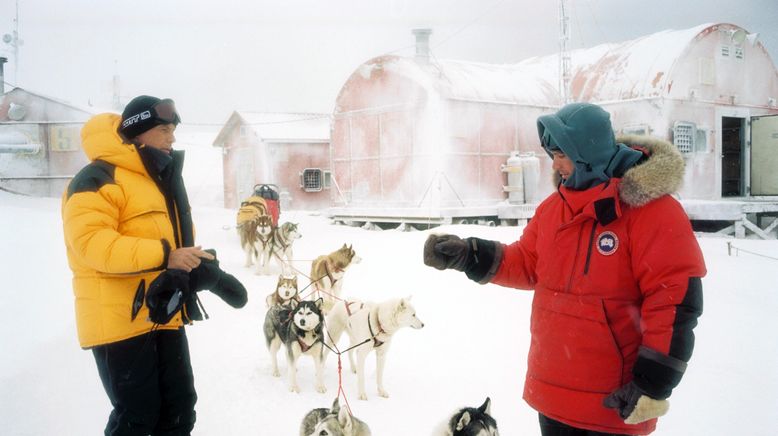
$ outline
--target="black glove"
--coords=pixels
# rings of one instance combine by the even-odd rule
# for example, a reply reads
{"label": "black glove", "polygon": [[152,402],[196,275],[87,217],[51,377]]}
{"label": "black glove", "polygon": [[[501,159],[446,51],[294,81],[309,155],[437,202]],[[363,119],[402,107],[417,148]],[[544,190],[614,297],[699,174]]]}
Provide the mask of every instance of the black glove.
{"label": "black glove", "polygon": [[606,407],[616,409],[626,424],[636,424],[665,415],[669,408],[669,403],[666,399],[658,400],[650,397],[641,389],[633,381],[623,386],[604,399],[603,404]]}
{"label": "black glove", "polygon": [[494,276],[502,258],[502,246],[499,242],[470,237],[471,238],[462,239],[454,235],[439,235],[431,234],[427,239],[424,246],[424,263],[439,270],[452,269],[465,272],[468,278],[479,283],[487,283]]}
{"label": "black glove", "polygon": [[202,290],[209,290],[221,298],[232,307],[239,308],[245,306],[247,299],[247,292],[244,286],[233,276],[220,269],[215,250],[209,249],[205,250],[214,256],[214,260],[203,259],[198,267],[192,270],[190,274],[190,287],[194,292],[198,292]]}
{"label": "black glove", "polygon": [[191,291],[189,285],[189,275],[186,271],[178,269],[168,269],[161,273],[150,284],[145,298],[146,304],[149,309],[149,317],[153,323],[164,324],[168,323],[190,297]]}
{"label": "black glove", "polygon": [[427,239],[424,246],[424,264],[440,270],[451,269],[455,269],[459,271],[464,271],[470,262],[472,262],[471,249],[467,240],[464,240],[455,235],[439,235],[431,234]]}

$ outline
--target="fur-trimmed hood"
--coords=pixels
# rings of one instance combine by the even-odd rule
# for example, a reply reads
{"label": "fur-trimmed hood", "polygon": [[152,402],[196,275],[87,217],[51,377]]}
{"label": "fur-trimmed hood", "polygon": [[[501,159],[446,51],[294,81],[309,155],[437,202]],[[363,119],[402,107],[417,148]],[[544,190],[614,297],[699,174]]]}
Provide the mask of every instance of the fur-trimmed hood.
{"label": "fur-trimmed hood", "polygon": [[619,187],[619,195],[621,200],[627,204],[638,207],[667,194],[673,194],[679,190],[683,181],[685,164],[682,156],[675,146],[667,141],[655,137],[638,135],[626,135],[615,138],[617,142],[625,144],[630,147],[644,150],[648,153],[649,157],[625,172]]}

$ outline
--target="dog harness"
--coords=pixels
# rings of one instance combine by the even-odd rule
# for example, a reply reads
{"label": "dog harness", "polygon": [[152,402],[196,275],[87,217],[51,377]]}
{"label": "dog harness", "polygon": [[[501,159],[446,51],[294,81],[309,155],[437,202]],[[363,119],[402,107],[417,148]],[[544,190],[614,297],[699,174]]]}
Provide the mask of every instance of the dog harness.
{"label": "dog harness", "polygon": [[[328,261],[324,261],[324,265],[327,276],[330,280],[331,284],[332,287],[338,279],[335,279],[332,275],[332,271],[330,270],[330,266]],[[344,270],[340,268],[335,268],[335,272],[341,272]],[[317,285],[316,283],[317,289],[319,285],[317,279]]]}
{"label": "dog harness", "polygon": [[[345,301],[344,300],[346,310],[349,317],[353,315],[353,313],[350,308],[352,304],[357,304],[357,302],[351,301],[353,302]],[[364,307],[364,303],[359,303],[359,307],[358,310],[360,310]]]}
{"label": "dog harness", "polygon": [[298,335],[297,337],[297,341],[301,348],[301,351],[304,353],[308,351],[311,348],[318,342],[322,339],[316,339],[313,343],[309,345],[305,343],[302,339],[302,337]]}
{"label": "dog harness", "polygon": [[376,319],[378,326],[378,332],[374,334],[370,321],[370,313],[368,313],[368,319],[367,317],[369,331],[373,340],[374,346],[375,348],[379,347],[385,343],[377,339],[378,334],[386,333],[382,326],[381,327],[380,321],[376,315]]}

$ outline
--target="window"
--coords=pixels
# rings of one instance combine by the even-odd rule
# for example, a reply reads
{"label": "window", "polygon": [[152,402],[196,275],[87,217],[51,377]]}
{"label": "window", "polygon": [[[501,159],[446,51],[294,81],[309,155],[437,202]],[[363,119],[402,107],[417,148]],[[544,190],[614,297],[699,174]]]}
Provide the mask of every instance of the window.
{"label": "window", "polygon": [[331,171],[326,171],[326,169],[323,173],[324,177],[323,182],[323,188],[330,188],[332,184],[332,175]]}
{"label": "window", "polygon": [[734,56],[735,58],[740,60],[744,59],[744,52],[743,47],[735,47],[734,52]]}
{"label": "window", "polygon": [[240,128],[239,134],[241,138],[244,138],[248,136],[248,127],[244,125],[241,125]]}
{"label": "window", "polygon": [[701,128],[697,128],[696,130],[695,147],[695,151],[700,152],[707,152],[707,131]]}
{"label": "window", "polygon": [[678,121],[674,123],[673,130],[673,142],[680,152],[684,154],[690,153],[694,150],[696,135],[696,124],[689,122]]}
{"label": "window", "polygon": [[721,50],[720,52],[722,57],[729,57],[730,55],[730,47],[727,45],[721,45]]}
{"label": "window", "polygon": [[306,192],[318,192],[322,190],[323,186],[323,173],[321,169],[315,168],[306,168],[301,174],[301,188]]}

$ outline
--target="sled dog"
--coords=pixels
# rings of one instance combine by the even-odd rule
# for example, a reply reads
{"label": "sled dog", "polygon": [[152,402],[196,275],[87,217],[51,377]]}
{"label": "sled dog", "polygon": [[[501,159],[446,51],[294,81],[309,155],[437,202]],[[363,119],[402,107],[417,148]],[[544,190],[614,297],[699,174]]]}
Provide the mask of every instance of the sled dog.
{"label": "sled dog", "polygon": [[336,397],[332,405],[331,409],[319,408],[311,410],[304,418],[300,427],[300,436],[371,436],[371,432],[368,426],[362,421],[350,415],[348,409],[344,408],[340,408],[338,396]]}
{"label": "sled dog", "polygon": [[346,270],[349,266],[360,262],[361,258],[357,256],[351,245],[344,244],[341,248],[327,255],[323,255],[316,258],[312,263],[310,276],[315,290],[323,291],[323,297],[325,301],[325,312],[334,305],[335,300],[340,297],[342,286],[342,280]]}
{"label": "sled dog", "polygon": [[273,235],[272,248],[273,246],[273,254],[276,258],[281,268],[282,274],[289,275],[293,274],[292,264],[293,260],[293,251],[292,244],[302,236],[298,229],[298,224],[289,222],[285,222],[281,226],[277,228]]}
{"label": "sled dog", "polygon": [[[378,394],[387,399],[389,395],[383,384],[383,374],[386,356],[391,344],[392,337],[400,328],[407,327],[418,329],[424,327],[424,323],[416,316],[415,310],[408,299],[392,299],[378,303],[369,303],[338,301],[327,315],[326,324],[329,334],[327,338],[328,345],[334,348],[332,343],[336,344],[344,331],[348,334],[350,341],[349,347],[365,342],[348,352],[351,371],[357,374],[359,399],[367,400],[364,377],[365,361],[371,351],[376,351],[376,371]],[[356,352],[356,364],[354,358]]]}
{"label": "sled dog", "polygon": [[297,280],[297,276],[288,277],[280,274],[275,291],[266,297],[267,308],[278,305],[288,305],[291,299],[299,303],[301,300],[298,289]]}
{"label": "sled dog", "polygon": [[433,432],[431,436],[499,436],[497,425],[495,420],[490,414],[491,399],[487,397],[484,403],[478,408],[467,407],[459,409],[452,414],[448,420],[440,424]]}
{"label": "sled dog", "polygon": [[248,267],[252,265],[257,253],[255,245],[257,237],[257,226],[259,218],[264,215],[268,215],[267,210],[266,203],[263,198],[253,196],[242,202],[237,215],[237,223],[236,227],[240,238],[241,247],[244,251],[246,255],[246,259],[245,266]]}
{"label": "sled dog", "polygon": [[256,221],[256,235],[254,243],[254,252],[256,257],[255,270],[255,274],[269,274],[270,259],[272,255],[272,245],[274,229],[271,215],[261,215]]}
{"label": "sled dog", "polygon": [[305,354],[313,357],[315,366],[316,390],[321,393],[327,392],[323,380],[323,359],[322,326],[323,316],[321,310],[322,300],[311,301],[307,300],[299,302],[292,299],[288,305],[273,306],[267,311],[263,328],[267,346],[271,356],[272,364],[272,375],[276,377],[280,376],[277,360],[277,353],[282,344],[286,350],[288,366],[287,371],[289,391],[300,393],[300,389],[297,382],[296,371],[296,363],[300,356]]}

